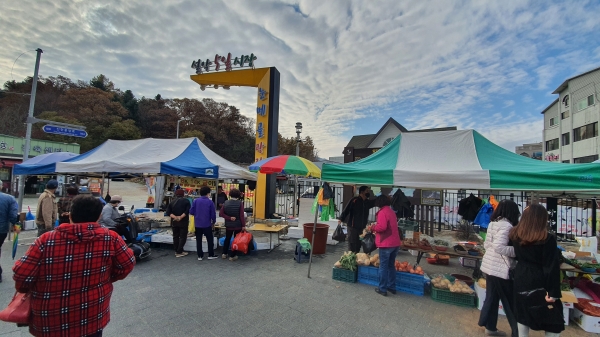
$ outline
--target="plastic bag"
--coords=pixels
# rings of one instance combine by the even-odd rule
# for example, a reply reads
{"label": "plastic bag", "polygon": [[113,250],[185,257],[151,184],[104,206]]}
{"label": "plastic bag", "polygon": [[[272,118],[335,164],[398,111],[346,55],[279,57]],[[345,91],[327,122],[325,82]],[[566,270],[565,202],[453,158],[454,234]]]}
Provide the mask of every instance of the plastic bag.
{"label": "plastic bag", "polygon": [[195,233],[195,220],[194,215],[191,215],[190,213],[189,218],[188,233]]}
{"label": "plastic bag", "polygon": [[28,207],[28,213],[26,215],[26,220],[29,221],[31,220],[35,220],[35,216],[32,213],[29,206]]}
{"label": "plastic bag", "polygon": [[[225,242],[224,244],[226,237],[224,236],[220,238],[219,237],[218,244],[219,242],[219,246],[223,247],[225,246]],[[230,240],[229,248],[230,250],[233,243],[234,240]]]}
{"label": "plastic bag", "polygon": [[245,231],[243,231],[236,235],[234,240],[232,246],[231,246],[233,250],[242,252],[247,255],[248,250],[248,246],[252,240],[252,234],[249,233]]}
{"label": "plastic bag", "polygon": [[338,224],[338,225],[334,232],[332,236],[332,239],[339,242],[344,242],[346,239],[346,235],[343,231],[341,224]]}
{"label": "plastic bag", "polygon": [[364,252],[368,254],[372,252],[377,249],[375,242],[375,236],[374,234],[369,232],[365,235],[363,240],[362,241],[362,247]]}

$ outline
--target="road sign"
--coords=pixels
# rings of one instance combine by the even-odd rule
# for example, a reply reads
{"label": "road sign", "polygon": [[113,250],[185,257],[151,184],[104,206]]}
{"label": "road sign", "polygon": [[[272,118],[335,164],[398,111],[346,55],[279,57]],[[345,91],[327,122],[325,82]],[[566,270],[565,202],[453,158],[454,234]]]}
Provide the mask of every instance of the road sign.
{"label": "road sign", "polygon": [[46,133],[62,135],[75,137],[84,138],[88,135],[86,131],[77,129],[70,128],[59,126],[49,125],[45,125],[42,130]]}

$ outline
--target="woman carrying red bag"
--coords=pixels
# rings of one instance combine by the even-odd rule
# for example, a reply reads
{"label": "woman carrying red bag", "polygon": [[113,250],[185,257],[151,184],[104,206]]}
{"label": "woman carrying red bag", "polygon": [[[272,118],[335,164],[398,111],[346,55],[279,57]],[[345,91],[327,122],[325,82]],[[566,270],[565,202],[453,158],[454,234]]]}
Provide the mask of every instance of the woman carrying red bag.
{"label": "woman carrying red bag", "polygon": [[219,216],[225,219],[226,235],[223,250],[222,258],[225,259],[229,256],[229,261],[234,261],[238,259],[236,250],[229,250],[231,240],[243,230],[245,230],[245,215],[242,201],[240,200],[241,192],[237,189],[231,189],[229,193],[230,199],[224,203],[219,212]]}

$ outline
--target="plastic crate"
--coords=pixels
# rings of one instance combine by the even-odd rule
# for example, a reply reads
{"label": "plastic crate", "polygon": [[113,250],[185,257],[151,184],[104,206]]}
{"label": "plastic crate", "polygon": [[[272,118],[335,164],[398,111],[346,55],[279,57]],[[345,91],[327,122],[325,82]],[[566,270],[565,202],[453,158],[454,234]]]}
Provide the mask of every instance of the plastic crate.
{"label": "plastic crate", "polygon": [[435,301],[459,306],[470,307],[476,307],[476,298],[475,294],[454,293],[448,290],[441,289],[431,286],[431,298]]}
{"label": "plastic crate", "polygon": [[379,285],[379,275],[378,277],[379,268],[367,266],[358,266],[358,282],[360,283],[377,286]]}
{"label": "plastic crate", "polygon": [[352,271],[347,269],[339,268],[335,268],[334,266],[332,273],[332,278],[335,280],[351,283],[355,283],[357,280],[357,271]]}
{"label": "plastic crate", "polygon": [[416,295],[423,296],[424,294],[424,289],[425,279],[423,275],[413,274],[402,272],[396,272],[396,290]]}

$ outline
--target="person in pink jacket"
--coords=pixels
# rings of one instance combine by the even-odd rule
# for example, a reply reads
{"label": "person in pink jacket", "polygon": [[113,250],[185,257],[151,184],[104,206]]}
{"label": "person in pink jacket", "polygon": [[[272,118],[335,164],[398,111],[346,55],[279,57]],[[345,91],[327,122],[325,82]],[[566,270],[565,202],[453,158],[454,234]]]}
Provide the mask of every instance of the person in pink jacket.
{"label": "person in pink jacket", "polygon": [[372,231],[376,233],[376,244],[379,250],[380,263],[379,272],[379,285],[375,290],[379,295],[387,296],[388,291],[393,294],[396,294],[396,280],[395,259],[397,255],[399,247],[401,243],[398,229],[396,213],[390,207],[390,199],[384,195],[379,195],[375,201],[375,205],[380,209],[377,213],[377,224],[371,227]]}

